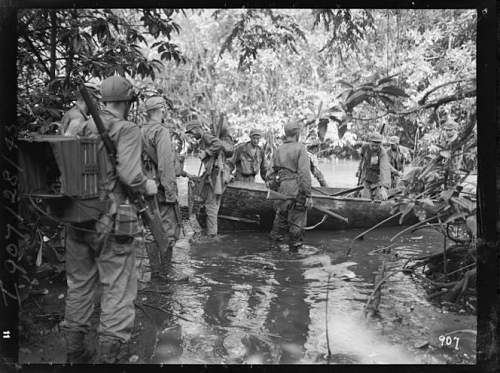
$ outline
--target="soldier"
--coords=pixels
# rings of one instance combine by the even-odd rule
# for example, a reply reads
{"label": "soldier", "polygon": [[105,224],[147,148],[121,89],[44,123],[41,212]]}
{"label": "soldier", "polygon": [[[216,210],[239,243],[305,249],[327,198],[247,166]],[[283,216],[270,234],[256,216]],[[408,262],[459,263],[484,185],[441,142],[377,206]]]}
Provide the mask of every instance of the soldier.
{"label": "soldier", "polygon": [[[66,112],[61,120],[60,133],[66,136],[82,135],[83,130],[85,126],[85,122],[89,119],[89,112],[86,104],[84,100],[79,91],[77,93],[75,105],[69,110]],[[90,92],[94,99],[98,99],[99,97],[98,92],[91,86],[87,86],[89,92]]]}
{"label": "soldier", "polygon": [[250,141],[247,142],[237,147],[232,157],[228,161],[230,167],[232,171],[235,169],[235,181],[251,182],[255,182],[255,175],[259,172],[262,179],[265,180],[267,169],[267,164],[263,149],[259,145],[261,135],[260,131],[256,129],[252,129],[250,132]]}
{"label": "soldier", "polygon": [[157,277],[161,273],[167,276],[169,267],[172,250],[180,234],[180,220],[177,196],[177,187],[175,169],[175,152],[172,145],[170,130],[161,123],[167,106],[163,97],[153,96],[144,101],[148,119],[141,129],[142,135],[143,157],[143,165],[148,177],[156,180],[158,187],[158,203],[162,221],[168,237],[169,247],[158,247],[150,231],[148,231],[145,238],[148,255],[150,261],[152,277]]}
{"label": "soldier", "polygon": [[390,146],[387,152],[389,158],[389,162],[391,167],[391,187],[394,188],[398,185],[399,179],[402,175],[404,163],[403,156],[400,150],[399,145],[399,137],[395,136],[391,136],[388,141]]}
{"label": "soldier", "polygon": [[[125,186],[140,194],[153,195],[157,193],[156,181],[145,178],[141,165],[141,155],[140,128],[126,119],[135,96],[131,83],[123,77],[113,76],[103,80],[101,87],[102,100],[105,104],[105,108],[100,114],[110,139],[115,145],[117,163],[112,165],[102,146],[100,156],[102,168],[99,173],[100,197],[108,202],[109,209],[101,214],[99,220],[68,227],[65,254],[66,258],[67,294],[64,320],[61,324],[66,343],[68,361],[74,363],[89,363],[93,354],[84,344],[84,336],[88,333],[98,287],[102,290],[100,301],[100,321],[98,329],[97,363],[110,363],[123,362],[128,353],[128,344],[134,324],[135,314],[134,303],[137,291],[137,281],[133,235],[119,236],[115,235],[117,220],[117,212],[123,211],[123,206],[132,209],[127,203]],[[134,225],[133,213],[128,224]]]}
{"label": "soldier", "polygon": [[318,161],[317,157],[313,154],[309,152],[306,153],[308,154],[310,161],[310,169],[312,174],[317,180],[322,187],[326,187],[327,185],[326,181],[323,174],[319,168]]}
{"label": "soldier", "polygon": [[[207,217],[207,235],[211,238],[215,238],[218,232],[217,221],[218,212],[220,207],[221,197],[230,178],[229,168],[226,163],[225,159],[233,154],[234,148],[232,141],[229,135],[223,133],[219,138],[203,130],[200,121],[194,120],[187,123],[185,132],[197,141],[200,141],[200,146],[201,150],[200,157],[205,167],[205,171],[201,178],[202,187],[201,194],[205,201],[205,206]],[[217,161],[219,154],[222,158],[217,165]]]}
{"label": "soldier", "polygon": [[391,187],[390,165],[388,156],[386,151],[381,145],[383,136],[378,133],[374,132],[369,137],[370,144],[362,147],[362,157],[358,171],[360,182],[364,187],[360,195],[365,198],[385,200],[388,198],[387,189]]}
{"label": "soldier", "polygon": [[290,121],[285,125],[284,130],[286,138],[283,144],[274,152],[271,165],[272,169],[268,178],[268,184],[270,188],[288,196],[295,198],[295,200],[277,201],[275,204],[276,213],[270,237],[273,246],[276,247],[277,243],[284,240],[284,235],[289,233],[289,245],[290,251],[296,251],[302,246],[303,232],[307,217],[307,208],[312,207],[311,186],[310,160],[304,145],[298,142],[300,134],[300,124],[296,121]]}

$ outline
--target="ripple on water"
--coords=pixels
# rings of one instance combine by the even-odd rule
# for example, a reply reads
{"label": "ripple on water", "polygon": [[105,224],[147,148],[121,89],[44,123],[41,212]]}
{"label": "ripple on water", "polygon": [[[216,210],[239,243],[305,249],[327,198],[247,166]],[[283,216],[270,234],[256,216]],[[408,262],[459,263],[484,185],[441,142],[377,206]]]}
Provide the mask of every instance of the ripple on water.
{"label": "ripple on water", "polygon": [[[189,283],[172,285],[172,308],[184,317],[176,320],[176,329],[163,331],[159,336],[155,356],[156,362],[199,363],[240,363],[244,364],[277,363],[327,363],[327,349],[325,324],[328,323],[329,339],[332,354],[330,363],[416,363],[424,361],[405,346],[404,339],[394,338],[402,332],[363,318],[363,307],[373,288],[373,273],[381,263],[378,255],[367,256],[374,248],[384,246],[395,230],[388,229],[357,243],[348,261],[343,254],[358,231],[336,232],[308,232],[305,246],[297,253],[291,253],[286,249],[274,251],[269,250],[267,235],[248,232],[225,236],[224,240],[195,244],[191,250],[180,249],[175,264],[192,274],[193,280]],[[400,309],[383,300],[390,297],[402,305],[405,299],[423,308],[422,295],[407,283],[410,279],[398,273],[391,284],[392,294],[384,292],[380,309],[387,314]],[[393,249],[401,255],[413,255],[430,243],[425,239],[410,243],[405,243]],[[426,322],[413,318],[411,322]],[[328,315],[326,298],[328,288]]]}

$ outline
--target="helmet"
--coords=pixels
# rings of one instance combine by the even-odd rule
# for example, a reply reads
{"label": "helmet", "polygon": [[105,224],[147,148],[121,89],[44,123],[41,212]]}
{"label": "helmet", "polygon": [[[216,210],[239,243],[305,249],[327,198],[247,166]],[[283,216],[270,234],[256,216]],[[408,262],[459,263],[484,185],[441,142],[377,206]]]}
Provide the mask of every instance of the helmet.
{"label": "helmet", "polygon": [[458,123],[452,119],[449,119],[443,124],[442,128],[445,130],[457,130],[458,128]]}
{"label": "helmet", "polygon": [[372,142],[378,143],[382,143],[383,138],[382,135],[377,132],[374,132],[370,134],[368,140]]}
{"label": "helmet", "polygon": [[389,137],[389,144],[393,144],[398,145],[400,141],[399,137],[397,136],[393,136]]}
{"label": "helmet", "polygon": [[256,129],[251,129],[249,135],[250,138],[255,135],[263,136],[262,135],[262,134],[260,130]]}
{"label": "helmet", "polygon": [[166,104],[164,98],[160,96],[153,96],[146,99],[145,103],[145,107],[146,111],[149,111],[165,107]]}
{"label": "helmet", "polygon": [[101,88],[102,102],[129,101],[136,101],[136,96],[132,84],[126,79],[120,76],[115,76],[107,77],[101,84]]}
{"label": "helmet", "polygon": [[186,131],[186,133],[190,132],[195,129],[198,128],[200,128],[201,130],[202,126],[201,123],[197,120],[190,120],[186,125],[185,133]]}
{"label": "helmet", "polygon": [[284,127],[284,131],[286,136],[293,136],[299,133],[301,128],[299,122],[295,120],[291,121],[289,121]]}

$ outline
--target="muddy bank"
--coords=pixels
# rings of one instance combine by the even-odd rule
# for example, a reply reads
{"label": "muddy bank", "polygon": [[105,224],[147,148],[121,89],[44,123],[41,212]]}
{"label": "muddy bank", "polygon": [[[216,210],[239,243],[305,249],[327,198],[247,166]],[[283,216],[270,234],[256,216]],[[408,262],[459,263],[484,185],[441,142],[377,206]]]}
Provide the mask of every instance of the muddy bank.
{"label": "muddy bank", "polygon": [[[399,227],[383,229],[355,245],[349,258],[344,257],[345,249],[358,231],[336,232],[308,232],[305,248],[293,255],[286,250],[268,251],[267,235],[248,232],[223,236],[219,241],[202,241],[189,244],[187,240],[181,241],[174,251],[175,268],[191,275],[188,283],[150,283],[137,294],[137,318],[131,346],[131,362],[187,364],[194,363],[267,363],[408,363],[412,364],[475,363],[476,317],[467,310],[449,310],[438,307],[427,301],[424,289],[406,274],[398,273],[391,277],[382,288],[378,316],[364,318],[364,307],[373,290],[374,276],[383,258],[380,253],[370,253],[373,249],[384,246]],[[49,285],[49,294],[37,296],[37,304],[27,300],[23,315],[34,323],[30,330],[44,330],[43,335],[32,333],[21,343],[20,362],[63,362],[65,350],[56,324],[64,309],[64,285],[60,281]],[[402,260],[410,254],[439,251],[441,240],[438,234],[429,232],[422,236],[401,238],[392,252]],[[36,313],[52,317],[35,317]],[[326,310],[328,289],[328,315]],[[327,343],[326,324],[329,338]]]}

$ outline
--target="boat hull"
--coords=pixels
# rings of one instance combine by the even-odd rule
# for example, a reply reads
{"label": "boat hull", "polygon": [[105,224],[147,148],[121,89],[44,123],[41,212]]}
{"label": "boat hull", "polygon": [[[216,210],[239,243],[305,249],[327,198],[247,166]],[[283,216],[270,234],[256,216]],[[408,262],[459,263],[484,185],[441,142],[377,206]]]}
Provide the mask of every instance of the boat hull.
{"label": "boat hull", "polygon": [[[234,182],[228,186],[223,195],[219,212],[219,231],[249,229],[270,230],[275,216],[274,201],[266,200],[267,192],[265,184],[259,183],[252,183]],[[312,196],[314,205],[329,209],[347,218],[348,222],[329,217],[315,229],[322,230],[341,230],[355,228],[368,228],[391,216],[391,211],[395,203],[391,201],[372,201],[367,199],[329,196],[313,191]],[[323,219],[324,214],[313,208],[308,211],[307,226],[313,226]],[[344,190],[340,188],[332,188],[322,187],[318,189],[325,193],[332,194]],[[408,224],[416,222],[415,215],[409,215],[402,224]],[[399,218],[393,218],[385,225],[399,225]]]}

